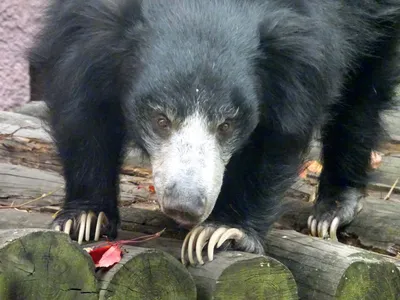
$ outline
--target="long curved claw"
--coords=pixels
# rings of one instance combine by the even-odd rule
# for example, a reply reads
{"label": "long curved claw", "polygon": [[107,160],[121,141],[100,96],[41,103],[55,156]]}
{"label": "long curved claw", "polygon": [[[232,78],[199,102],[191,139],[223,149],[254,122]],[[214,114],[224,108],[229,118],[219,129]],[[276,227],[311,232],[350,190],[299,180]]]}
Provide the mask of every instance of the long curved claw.
{"label": "long curved claw", "polygon": [[321,226],[322,230],[321,228],[321,234],[320,232],[319,237],[323,238],[324,239],[328,237],[329,222],[325,221],[320,224],[322,224]]}
{"label": "long curved claw", "polygon": [[98,241],[100,239],[101,229],[103,222],[107,220],[107,219],[104,212],[100,212],[97,219],[96,228],[95,234],[94,241]]}
{"label": "long curved claw", "polygon": [[87,214],[86,213],[82,213],[79,224],[78,226],[79,226],[78,240],[78,244],[82,244],[82,243],[84,236],[86,225]]}
{"label": "long curved claw", "polygon": [[92,220],[96,218],[96,214],[94,212],[90,211],[87,215],[85,230],[85,239],[86,241],[90,241],[91,228]]}
{"label": "long curved claw", "polygon": [[314,216],[312,215],[310,215],[307,221],[307,226],[309,230],[311,229],[311,225],[312,221],[314,218]]}
{"label": "long curved claw", "polygon": [[181,263],[184,265],[186,265],[185,254],[187,246],[190,236],[190,231],[186,236],[182,244],[181,253]]}
{"label": "long curved claw", "polygon": [[207,251],[209,261],[212,261],[214,257],[214,251],[215,247],[218,242],[220,238],[228,229],[229,228],[224,227],[219,227],[212,235],[209,241]]}
{"label": "long curved claw", "polygon": [[209,227],[207,227],[200,233],[197,239],[196,246],[196,257],[199,263],[199,264],[203,265],[204,264],[204,260],[202,258],[202,252],[204,247],[207,243],[209,239],[215,230],[215,228]]}
{"label": "long curved claw", "polygon": [[314,218],[311,223],[311,234],[312,236],[316,236],[317,234],[317,220]]}
{"label": "long curved claw", "polygon": [[240,230],[235,228],[230,228],[232,229],[229,229],[225,232],[223,234],[220,238],[218,242],[217,247],[218,248],[227,240],[229,239],[238,241],[244,238],[245,234]]}
{"label": "long curved claw", "polygon": [[318,222],[317,225],[317,233],[319,237],[322,237],[322,222]]}
{"label": "long curved claw", "polygon": [[329,234],[331,239],[336,241],[338,240],[337,235],[337,230],[339,226],[340,222],[340,219],[337,217],[335,217],[331,223],[330,228],[330,234]]}
{"label": "long curved claw", "polygon": [[70,235],[73,222],[73,220],[69,219],[65,224],[64,228],[64,232],[69,235]]}
{"label": "long curved claw", "polygon": [[193,246],[195,243],[199,234],[204,228],[203,226],[199,226],[192,230],[190,234],[191,234],[188,244],[188,258],[191,265],[195,265],[196,263],[194,260],[193,255],[193,251],[195,250]]}

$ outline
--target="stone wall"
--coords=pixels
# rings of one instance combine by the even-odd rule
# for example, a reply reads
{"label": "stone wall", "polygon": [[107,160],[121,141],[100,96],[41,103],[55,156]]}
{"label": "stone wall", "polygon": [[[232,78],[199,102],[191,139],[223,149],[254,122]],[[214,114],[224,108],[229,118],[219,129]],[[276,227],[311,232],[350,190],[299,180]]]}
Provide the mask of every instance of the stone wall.
{"label": "stone wall", "polygon": [[29,65],[26,59],[26,51],[32,43],[32,38],[40,28],[42,11],[48,0],[0,0],[0,110],[7,110],[29,101],[31,92],[30,85]]}

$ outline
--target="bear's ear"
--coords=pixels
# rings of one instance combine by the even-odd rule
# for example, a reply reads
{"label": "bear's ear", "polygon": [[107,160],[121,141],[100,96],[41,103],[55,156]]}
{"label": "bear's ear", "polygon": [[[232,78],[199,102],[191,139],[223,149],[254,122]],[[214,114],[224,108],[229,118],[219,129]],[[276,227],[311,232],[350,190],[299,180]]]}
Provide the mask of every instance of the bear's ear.
{"label": "bear's ear", "polygon": [[260,77],[263,95],[263,104],[266,118],[273,128],[287,134],[299,134],[308,132],[321,113],[322,102],[326,96],[327,90],[324,74],[325,67],[323,44],[310,19],[287,10],[281,10],[268,16],[259,26],[260,43],[259,45],[260,57],[257,63],[259,68],[258,73]]}

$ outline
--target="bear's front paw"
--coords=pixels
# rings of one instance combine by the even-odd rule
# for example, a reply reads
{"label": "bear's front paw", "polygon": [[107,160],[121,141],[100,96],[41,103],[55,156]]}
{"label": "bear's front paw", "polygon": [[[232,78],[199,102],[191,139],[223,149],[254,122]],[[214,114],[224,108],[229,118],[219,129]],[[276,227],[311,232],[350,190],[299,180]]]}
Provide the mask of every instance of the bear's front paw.
{"label": "bear's front paw", "polygon": [[103,211],[96,213],[90,210],[86,211],[75,209],[63,209],[57,213],[50,227],[57,231],[63,231],[69,235],[72,239],[77,240],[80,245],[84,241],[98,241],[101,235],[106,235],[113,240],[117,235],[117,219],[108,217]]}
{"label": "bear's front paw", "polygon": [[349,224],[362,209],[362,204],[360,201],[363,195],[358,189],[352,188],[348,188],[341,191],[336,197],[326,197],[320,196],[315,205],[314,211],[313,215],[309,216],[307,224],[311,236],[318,237],[325,239],[329,238],[333,240],[337,240],[337,231],[339,227]]}
{"label": "bear's front paw", "polygon": [[186,265],[186,253],[191,265],[196,265],[193,255],[195,251],[198,264],[204,264],[204,261],[202,257],[202,250],[208,242],[207,252],[208,260],[213,261],[215,248],[222,248],[225,250],[229,249],[251,253],[264,254],[264,249],[260,240],[255,234],[251,234],[242,229],[219,225],[208,223],[197,226],[188,233],[184,240],[181,251],[181,260],[184,265]]}

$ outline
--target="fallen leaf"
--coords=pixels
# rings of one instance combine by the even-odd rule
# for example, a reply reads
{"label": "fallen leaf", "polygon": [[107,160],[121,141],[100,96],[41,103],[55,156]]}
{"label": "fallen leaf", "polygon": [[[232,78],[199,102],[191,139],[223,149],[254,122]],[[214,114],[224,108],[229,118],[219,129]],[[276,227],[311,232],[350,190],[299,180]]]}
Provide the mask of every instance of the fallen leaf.
{"label": "fallen leaf", "polygon": [[149,189],[150,193],[154,194],[155,192],[155,187],[152,185],[150,185],[148,189]]}
{"label": "fallen leaf", "polygon": [[148,241],[159,237],[165,230],[164,228],[163,230],[154,234],[150,235],[146,235],[135,238],[128,240],[121,240],[114,242],[109,242],[103,243],[93,248],[84,248],[88,253],[91,257],[96,267],[101,268],[108,268],[112,266],[120,261],[122,256],[122,252],[121,245],[134,245],[139,243]]}
{"label": "fallen leaf", "polygon": [[112,244],[107,244],[107,245],[99,247],[85,249],[89,254],[92,258],[92,259],[96,266],[97,266],[103,255],[111,248]]}
{"label": "fallen leaf", "polygon": [[319,175],[322,170],[322,166],[318,161],[314,160],[312,161],[307,161],[303,166],[299,175],[302,179],[306,178],[309,173],[314,173],[318,175]]}
{"label": "fallen leaf", "polygon": [[95,262],[95,266],[98,267],[107,268],[112,266],[120,261],[122,256],[122,251],[119,245],[118,244],[114,244],[103,254],[97,264]]}
{"label": "fallen leaf", "polygon": [[95,267],[106,268],[110,267],[117,263],[121,260],[122,255],[122,251],[120,245],[117,243],[111,243],[104,246],[93,248],[85,249],[89,254],[92,258],[93,261],[95,265]]}

